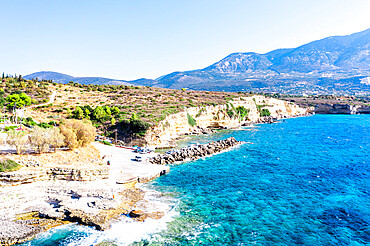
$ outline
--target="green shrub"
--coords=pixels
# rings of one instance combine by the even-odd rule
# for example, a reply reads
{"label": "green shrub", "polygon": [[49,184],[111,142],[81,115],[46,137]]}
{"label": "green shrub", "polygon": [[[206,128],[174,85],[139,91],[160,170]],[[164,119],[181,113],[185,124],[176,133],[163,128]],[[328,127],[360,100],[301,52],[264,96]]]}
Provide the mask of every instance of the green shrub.
{"label": "green shrub", "polygon": [[196,120],[188,113],[187,112],[188,124],[191,126],[195,126],[196,124]]}
{"label": "green shrub", "polygon": [[18,128],[18,126],[10,126],[8,127],[8,126],[3,129],[6,131],[6,132],[12,130],[14,130]]}
{"label": "green shrub", "polygon": [[234,110],[230,109],[226,111],[226,112],[230,118],[233,118],[235,114]]}
{"label": "green shrub", "polygon": [[103,144],[110,146],[112,146],[112,144],[106,141],[102,141]]}
{"label": "green shrub", "polygon": [[130,118],[130,128],[132,132],[140,136],[144,136],[146,132],[150,127],[151,125],[148,123],[140,119],[136,118],[132,118],[131,120]]}
{"label": "green shrub", "polygon": [[37,124],[39,127],[44,128],[44,129],[53,127],[53,125],[49,125],[48,123],[44,122]]}
{"label": "green shrub", "polygon": [[238,106],[235,110],[236,112],[239,116],[240,121],[244,121],[248,115],[248,114],[250,110],[251,109],[247,109],[243,106]]}
{"label": "green shrub", "polygon": [[202,113],[207,111],[206,110],[205,108],[201,108],[198,112],[195,117],[198,118],[200,116],[201,116]]}
{"label": "green shrub", "polygon": [[21,168],[21,165],[12,160],[8,159],[4,159],[6,160],[1,160],[0,163],[0,172],[6,172],[15,171]]}
{"label": "green shrub", "polygon": [[260,115],[261,117],[266,116],[270,116],[271,114],[269,110],[267,109],[262,109],[260,113]]}

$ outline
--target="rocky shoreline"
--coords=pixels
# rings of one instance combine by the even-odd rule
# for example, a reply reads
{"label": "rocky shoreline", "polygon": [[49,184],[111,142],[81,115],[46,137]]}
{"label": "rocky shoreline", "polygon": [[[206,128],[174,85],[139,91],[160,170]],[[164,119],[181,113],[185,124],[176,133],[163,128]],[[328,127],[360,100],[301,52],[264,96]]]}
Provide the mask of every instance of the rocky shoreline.
{"label": "rocky shoreline", "polygon": [[[94,227],[98,230],[104,230],[109,229],[111,225],[125,215],[137,221],[143,221],[147,218],[159,218],[165,214],[151,208],[151,202],[145,198],[146,191],[136,188],[136,183],[149,181],[169,171],[169,167],[156,165],[148,163],[137,163],[132,160],[135,155],[131,150],[97,144],[92,144],[99,149],[100,156],[109,156],[111,166],[102,163],[93,165],[87,160],[86,164],[59,165],[53,162],[43,163],[39,162],[44,157],[35,155],[11,156],[24,165],[19,171],[0,173],[0,245],[11,245],[30,240],[37,235],[51,228],[68,223],[77,223]],[[38,162],[39,165],[30,165],[30,162]],[[102,158],[94,155],[92,158]]]}
{"label": "rocky shoreline", "polygon": [[242,144],[244,142],[238,141],[233,137],[231,137],[226,139],[213,142],[207,144],[184,147],[178,150],[175,150],[170,153],[158,155],[149,159],[148,161],[153,164],[157,164],[161,165],[172,164],[176,162],[182,162],[188,160],[194,160],[220,152],[229,149],[238,145]]}
{"label": "rocky shoreline", "polygon": [[[154,173],[143,175],[137,168],[133,167],[140,176],[136,177],[130,187],[124,187],[117,176],[121,176],[119,169],[114,169],[114,164],[108,172],[105,166],[98,166],[97,170],[89,170],[77,171],[72,168],[52,168],[39,170],[41,174],[21,173],[3,173],[0,179],[3,183],[2,191],[0,188],[0,195],[5,198],[0,203],[0,245],[10,245],[30,240],[36,235],[53,227],[72,222],[93,226],[98,230],[105,230],[121,216],[125,215],[141,222],[147,218],[160,218],[165,214],[156,212],[149,212],[135,205],[148,203],[144,198],[145,192],[134,187],[138,180],[148,181],[169,171],[169,167],[163,166]],[[148,159],[148,165],[158,166],[193,160],[228,150],[243,143],[231,137],[226,139],[212,142],[207,144],[185,147],[166,154],[159,154]],[[275,121],[273,117],[266,117],[259,123],[271,123]],[[207,134],[213,131],[203,131],[199,126],[197,134]],[[34,169],[39,169],[41,165],[30,165]],[[122,156],[116,156],[117,160],[122,160]],[[18,186],[9,186],[13,182]],[[134,161],[129,166],[137,165]],[[106,149],[115,147],[102,147]],[[115,176],[114,183],[111,178]],[[97,174],[97,178],[91,178]],[[20,219],[14,219],[20,216]],[[114,159],[110,160],[114,163]],[[32,216],[28,216],[31,212]]]}
{"label": "rocky shoreline", "polygon": [[318,104],[313,111],[314,113],[319,114],[370,114],[370,106],[366,105],[359,105],[339,104]]}

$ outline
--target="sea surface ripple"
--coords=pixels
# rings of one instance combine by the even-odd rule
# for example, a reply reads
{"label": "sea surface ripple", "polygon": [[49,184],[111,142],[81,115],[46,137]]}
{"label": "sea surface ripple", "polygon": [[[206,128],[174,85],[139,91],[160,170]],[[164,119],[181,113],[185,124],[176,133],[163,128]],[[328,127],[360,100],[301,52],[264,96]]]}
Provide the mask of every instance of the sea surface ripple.
{"label": "sea surface ripple", "polygon": [[[172,166],[169,174],[161,177],[150,183],[147,187],[164,193],[178,201],[173,219],[167,221],[165,229],[153,233],[132,245],[358,245],[370,245],[370,190],[370,162],[369,155],[370,115],[316,115],[314,116],[290,119],[274,124],[263,124],[236,130],[225,130],[212,135],[195,137],[180,143],[184,146],[193,143],[206,143],[232,136],[248,143],[229,151],[195,161]],[[115,244],[126,245],[116,237]],[[91,237],[91,229],[84,237]],[[65,245],[78,245],[70,243],[59,243]],[[123,238],[126,231],[121,230]]]}

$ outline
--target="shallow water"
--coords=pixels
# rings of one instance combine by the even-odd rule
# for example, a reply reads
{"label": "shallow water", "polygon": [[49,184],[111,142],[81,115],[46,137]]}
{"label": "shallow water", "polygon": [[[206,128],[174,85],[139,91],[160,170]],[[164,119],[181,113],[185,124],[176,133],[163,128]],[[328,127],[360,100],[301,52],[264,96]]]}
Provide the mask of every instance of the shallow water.
{"label": "shallow water", "polygon": [[[204,137],[195,137],[180,144],[186,145],[192,143],[204,143],[233,136],[238,140],[249,142],[233,150],[192,162],[173,166],[170,173],[155,180],[147,186],[174,197],[178,202],[171,219],[165,221],[166,229],[147,230],[139,245],[327,245],[370,245],[370,197],[369,193],[370,181],[369,151],[370,115],[317,115],[315,116],[290,119],[274,124],[264,124],[237,130],[224,131]],[[126,245],[130,242],[121,240],[127,235],[123,227],[113,237],[109,237],[109,232],[84,232],[80,234],[73,228],[67,228],[70,234],[53,242],[62,245],[92,245],[85,241],[102,233],[107,240],[113,239],[118,244]],[[57,245],[55,244],[35,244],[31,241],[27,245]],[[140,235],[131,241],[140,241]],[[56,237],[61,231],[51,234]]]}

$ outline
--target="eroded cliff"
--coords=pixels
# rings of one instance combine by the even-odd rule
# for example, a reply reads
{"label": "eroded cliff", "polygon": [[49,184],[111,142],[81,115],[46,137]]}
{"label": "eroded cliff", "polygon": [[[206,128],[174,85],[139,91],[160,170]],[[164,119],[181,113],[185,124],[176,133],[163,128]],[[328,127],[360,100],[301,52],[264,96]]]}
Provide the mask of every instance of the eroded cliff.
{"label": "eroded cliff", "polygon": [[[241,97],[232,101],[225,105],[198,107],[187,108],[182,112],[168,116],[162,121],[155,126],[149,129],[144,138],[148,145],[159,146],[165,147],[170,145],[173,140],[184,134],[202,131],[205,129],[214,128],[229,128],[238,127],[244,124],[262,122],[264,117],[262,111],[267,109],[271,117],[276,119],[299,116],[307,114],[308,110],[290,102],[262,96],[253,96],[251,97]],[[240,115],[237,107],[242,107],[249,111],[247,115]],[[191,124],[192,119],[196,120],[196,124]]]}

